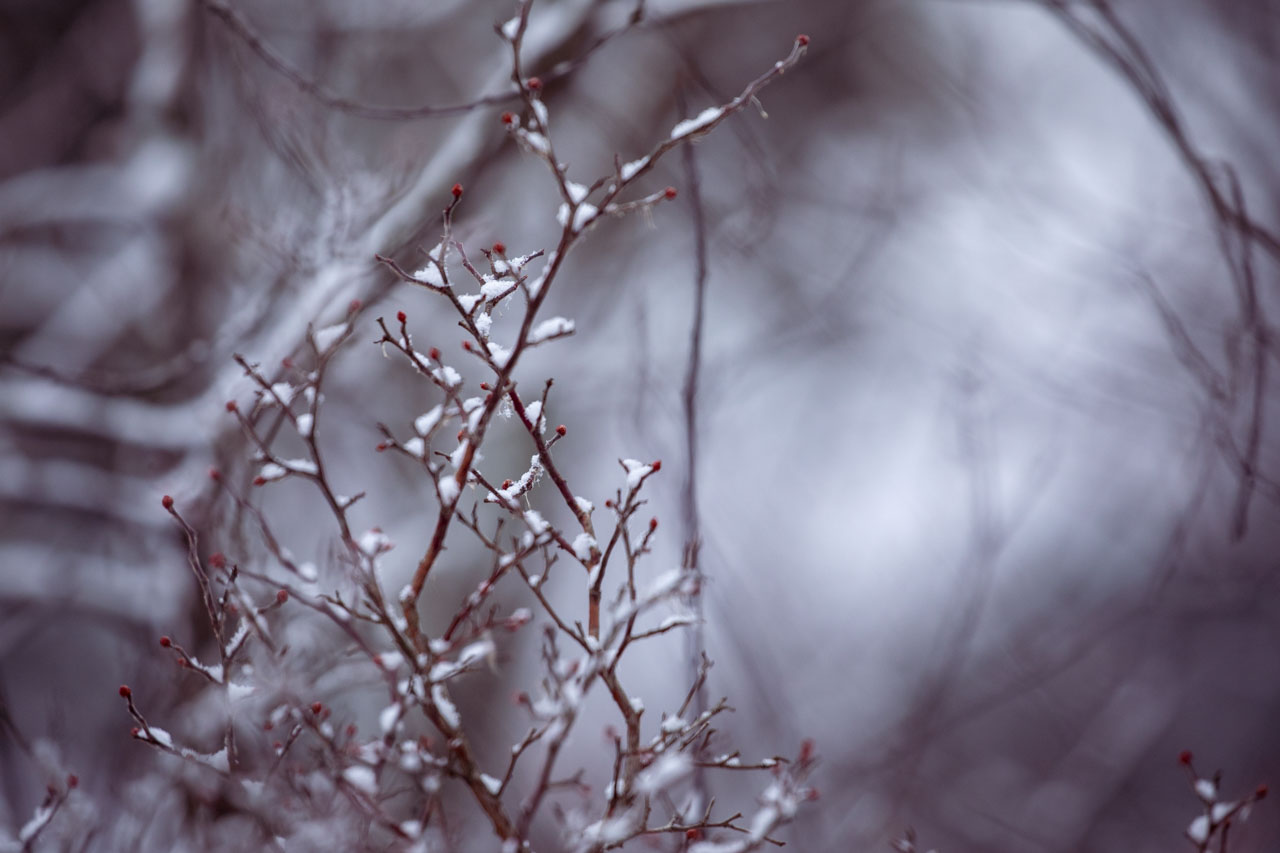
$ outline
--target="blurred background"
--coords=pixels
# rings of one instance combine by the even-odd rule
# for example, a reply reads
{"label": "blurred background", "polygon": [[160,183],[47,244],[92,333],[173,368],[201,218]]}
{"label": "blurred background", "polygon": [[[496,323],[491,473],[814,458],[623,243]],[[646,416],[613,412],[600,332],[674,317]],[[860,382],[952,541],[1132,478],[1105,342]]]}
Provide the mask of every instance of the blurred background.
{"label": "blurred background", "polygon": [[[817,741],[821,797],[785,834],[798,851],[881,850],[908,825],[940,852],[1177,850],[1199,806],[1175,757],[1188,748],[1232,797],[1280,779],[1280,620],[1277,342],[1280,3],[1199,0],[651,2],[631,27],[635,3],[562,0],[534,5],[524,63],[545,78],[557,152],[582,184],[645,152],[682,118],[729,99],[810,33],[805,60],[694,149],[693,173],[673,154],[643,188],[680,187],[681,197],[648,216],[604,222],[571,257],[544,311],[576,320],[576,336],[533,352],[516,373],[531,388],[555,377],[549,417],[571,431],[556,455],[575,491],[601,504],[620,483],[618,457],[665,460],[650,506],[663,523],[650,574],[680,564],[682,480],[689,468],[682,398],[695,306],[697,207],[705,220],[708,270],[696,464],[712,692],[737,708],[721,728],[745,756],[793,755],[804,737]],[[323,428],[336,482],[369,495],[357,516],[400,544],[387,561],[388,589],[408,578],[434,515],[429,483],[374,447],[378,420],[401,430],[434,402],[430,389],[375,347],[375,318],[405,310],[418,343],[456,352],[459,332],[442,303],[393,282],[374,252],[419,266],[455,180],[466,186],[456,234],[475,250],[501,239],[515,254],[555,245],[557,194],[545,168],[501,132],[502,103],[438,112],[509,88],[508,56],[493,28],[515,13],[512,2],[2,0],[0,29],[0,824],[21,827],[56,774],[76,772],[82,783],[48,838],[71,849],[124,849],[150,823],[157,839],[182,836],[181,810],[149,751],[132,741],[115,687],[127,681],[157,717],[178,721],[198,690],[154,644],[159,633],[197,637],[202,620],[183,545],[158,499],[172,493],[209,543],[241,561],[261,559],[205,475],[210,465],[242,477],[249,449],[222,404],[249,389],[232,353],[272,366],[299,349],[308,324],[334,322],[357,297],[366,307],[328,382]],[[500,748],[521,725],[507,697],[534,675],[526,653],[512,646],[502,669],[463,700]],[[337,536],[316,526],[311,496],[286,484],[263,498],[280,536],[299,557],[323,563]],[[681,643],[656,644],[630,675],[640,695],[679,698],[687,687]],[[460,545],[442,565],[432,606],[445,615],[476,583],[479,559]],[[1277,850],[1280,812],[1267,800],[1232,835],[1232,851]],[[484,463],[499,480],[528,464],[527,437],[497,432]],[[755,783],[712,780],[733,808],[748,810]],[[599,754],[593,721],[567,762]],[[614,31],[620,33],[561,76],[556,69]]]}

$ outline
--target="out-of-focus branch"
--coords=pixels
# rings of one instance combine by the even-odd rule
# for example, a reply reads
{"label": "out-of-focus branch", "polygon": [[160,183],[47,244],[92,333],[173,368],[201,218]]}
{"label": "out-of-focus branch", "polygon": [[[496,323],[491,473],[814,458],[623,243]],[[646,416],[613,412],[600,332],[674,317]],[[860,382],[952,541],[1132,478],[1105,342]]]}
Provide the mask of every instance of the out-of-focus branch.
{"label": "out-of-focus branch", "polygon": [[[481,107],[502,105],[519,101],[522,94],[516,89],[478,97],[457,104],[398,107],[371,104],[335,93],[293,65],[264,39],[242,13],[225,0],[197,0],[204,9],[219,20],[271,69],[286,79],[302,92],[327,108],[364,118],[382,121],[402,121],[462,115]],[[625,24],[596,38],[575,58],[559,63],[544,76],[548,83],[569,77],[594,54],[610,42],[643,21],[644,0],[639,0]],[[522,7],[526,9],[532,4],[524,3]]]}
{"label": "out-of-focus branch", "polygon": [[[1250,502],[1264,476],[1260,470],[1269,359],[1280,354],[1258,286],[1254,253],[1259,249],[1273,264],[1280,264],[1280,236],[1250,214],[1242,185],[1233,165],[1206,157],[1196,146],[1167,85],[1139,39],[1120,18],[1108,0],[1039,0],[1083,43],[1110,66],[1132,87],[1167,137],[1195,183],[1215,224],[1221,253],[1231,275],[1239,316],[1229,342],[1229,367],[1224,390],[1193,346],[1190,350],[1182,325],[1161,301],[1156,306],[1182,360],[1206,389],[1211,405],[1220,408],[1219,447],[1239,477],[1231,524],[1232,537],[1241,540],[1247,531]],[[1239,411],[1245,421],[1243,443],[1236,440],[1230,418]]]}
{"label": "out-of-focus branch", "polygon": [[[689,336],[689,350],[682,396],[686,461],[681,506],[684,541],[683,568],[693,576],[692,593],[686,602],[694,618],[686,633],[686,663],[690,683],[697,685],[692,697],[695,714],[701,715],[707,708],[705,677],[698,677],[706,653],[703,594],[705,579],[700,559],[701,535],[698,505],[698,482],[699,380],[702,367],[702,353],[708,272],[707,249],[707,230],[700,175],[693,146],[685,146],[682,152],[683,165],[693,223],[694,241],[693,313]],[[699,763],[694,772],[695,791],[702,802],[709,801],[705,769]],[[684,96],[679,97],[682,114],[687,113]]]}

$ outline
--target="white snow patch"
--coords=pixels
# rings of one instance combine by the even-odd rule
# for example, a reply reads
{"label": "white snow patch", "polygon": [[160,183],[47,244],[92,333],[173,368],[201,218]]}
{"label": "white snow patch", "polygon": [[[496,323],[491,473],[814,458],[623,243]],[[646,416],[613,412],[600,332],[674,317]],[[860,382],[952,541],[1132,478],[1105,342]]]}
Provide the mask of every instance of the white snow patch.
{"label": "white snow patch", "polygon": [[440,420],[443,414],[443,406],[437,405],[432,409],[415,419],[414,424],[415,431],[422,436],[427,436]]}
{"label": "white snow patch", "polygon": [[457,708],[452,702],[443,686],[435,683],[432,687],[432,700],[447,725],[454,729],[459,729],[461,721],[460,715]]}
{"label": "white snow patch", "polygon": [[455,503],[459,495],[459,487],[453,475],[445,474],[440,477],[438,481],[438,485],[441,501],[446,505],[451,505]]}
{"label": "white snow patch", "polygon": [[[18,839],[23,845],[22,849],[26,849],[26,845],[51,821],[54,811],[52,806],[40,806],[35,811],[31,819],[19,830]],[[6,843],[5,850],[10,849]]]}
{"label": "white snow patch", "polygon": [[314,340],[317,350],[322,353],[329,351],[343,337],[350,327],[348,323],[344,322],[332,325],[319,330],[314,333]]}
{"label": "white snow patch", "polygon": [[470,443],[464,439],[450,455],[450,464],[456,469],[460,468]]}
{"label": "white snow patch", "polygon": [[513,291],[515,285],[512,281],[503,279],[494,279],[486,275],[484,281],[481,287],[481,295],[486,301],[495,299],[508,294]]}
{"label": "white snow patch", "polygon": [[531,332],[529,338],[529,344],[536,344],[549,338],[571,334],[575,329],[575,324],[573,320],[558,316],[541,321]]}
{"label": "white snow patch", "polygon": [[656,600],[669,594],[679,587],[685,573],[685,569],[677,568],[665,572],[655,579],[646,592],[644,598],[648,601]]}
{"label": "white snow patch", "polygon": [[[573,210],[573,218],[571,228],[572,232],[581,232],[586,225],[597,216],[599,211],[596,206],[586,203],[582,203],[575,206]],[[563,226],[569,224],[570,214],[570,208],[568,204],[562,203],[559,207],[557,213],[557,222]]]}
{"label": "white snow patch", "polygon": [[667,752],[652,765],[639,774],[636,781],[636,789],[642,793],[651,794],[661,791],[679,782],[692,771],[692,763],[686,754],[678,752],[673,753]]}
{"label": "white snow patch", "polygon": [[270,386],[270,394],[265,397],[265,401],[269,404],[274,404],[277,399],[286,407],[290,405],[296,393],[296,390],[293,385],[287,382],[278,382]]}
{"label": "white snow patch", "polygon": [[518,138],[523,140],[528,147],[536,153],[546,155],[549,151],[549,144],[545,136],[540,133],[535,132],[524,129],[517,130]]}
{"label": "white snow patch", "polygon": [[716,121],[723,115],[724,111],[722,107],[711,107],[704,110],[695,117],[679,122],[671,131],[670,138],[674,139],[694,133]]}
{"label": "white snow patch", "polygon": [[377,665],[386,670],[393,671],[399,668],[404,662],[404,657],[402,653],[397,650],[392,650],[380,653],[375,656],[374,661]]}
{"label": "white snow patch", "polygon": [[642,169],[649,164],[649,157],[646,155],[637,160],[631,161],[623,164],[620,169],[621,178],[624,182],[630,180]]}
{"label": "white snow patch", "polygon": [[377,785],[376,774],[372,768],[362,765],[355,765],[345,769],[342,774],[343,779],[353,787],[371,796],[377,793]]}
{"label": "white snow patch", "polygon": [[263,464],[259,474],[263,479],[269,482],[281,479],[289,473],[286,468],[278,464],[269,462]]}
{"label": "white snow patch", "polygon": [[635,459],[624,459],[622,463],[627,472],[627,484],[629,489],[633,489],[637,487],[646,475],[652,472],[652,466]]}
{"label": "white snow patch", "polygon": [[360,548],[366,555],[374,556],[392,548],[393,543],[380,528],[373,528],[362,534],[359,543]]}
{"label": "white snow patch", "polygon": [[294,473],[314,475],[318,473],[318,469],[314,462],[308,459],[298,458],[283,460],[283,464],[289,471]]}
{"label": "white snow patch", "polygon": [[591,558],[591,552],[597,545],[595,538],[584,532],[579,534],[573,541],[572,545],[576,557],[581,561],[585,563]]}
{"label": "white snow patch", "polygon": [[545,286],[547,277],[555,265],[558,255],[557,251],[553,251],[546,257],[546,263],[537,278],[528,284],[528,288],[531,298],[537,297],[543,287]]}
{"label": "white snow patch", "polygon": [[242,700],[252,695],[256,688],[252,683],[246,683],[228,682],[226,686],[227,690],[228,699],[233,702]]}
{"label": "white snow patch", "polygon": [[621,815],[605,819],[589,825],[582,830],[583,840],[598,846],[622,842],[632,837],[635,831],[636,818],[628,812]]}
{"label": "white snow patch", "polygon": [[1203,845],[1208,839],[1210,828],[1209,816],[1202,815],[1195,818],[1188,827],[1186,834],[1194,843]]}
{"label": "white snow patch", "polygon": [[[1213,821],[1219,823],[1229,816],[1236,808],[1237,804],[1233,802],[1215,803],[1211,810]],[[1240,811],[1241,819],[1247,816],[1245,810]]]}
{"label": "white snow patch", "polygon": [[487,342],[490,358],[494,364],[499,368],[505,367],[511,356],[511,351],[504,347],[494,342]]}
{"label": "white snow patch", "polygon": [[669,630],[677,626],[695,624],[696,620],[693,616],[686,614],[678,614],[668,616],[662,620],[657,630]]}
{"label": "white snow patch", "polygon": [[532,107],[536,117],[544,129],[549,128],[549,113],[546,104],[539,97],[532,102]]}
{"label": "white snow patch", "polygon": [[458,663],[463,666],[467,666],[478,661],[491,657],[496,651],[493,641],[487,636],[465,646],[458,654]]}
{"label": "white snow patch", "polygon": [[434,287],[448,287],[441,273],[439,265],[431,263],[413,273],[413,277]]}
{"label": "white snow patch", "polygon": [[379,722],[381,731],[385,734],[394,731],[400,719],[402,712],[401,704],[397,703],[388,706],[379,714]]}
{"label": "white snow patch", "polygon": [[541,400],[536,400],[526,405],[526,415],[530,423],[538,427],[540,432],[545,430],[545,422],[541,422],[542,404]]}
{"label": "white snow patch", "polygon": [[451,366],[446,365],[438,370],[433,370],[432,375],[447,387],[452,388],[461,385],[462,379],[459,373]]}

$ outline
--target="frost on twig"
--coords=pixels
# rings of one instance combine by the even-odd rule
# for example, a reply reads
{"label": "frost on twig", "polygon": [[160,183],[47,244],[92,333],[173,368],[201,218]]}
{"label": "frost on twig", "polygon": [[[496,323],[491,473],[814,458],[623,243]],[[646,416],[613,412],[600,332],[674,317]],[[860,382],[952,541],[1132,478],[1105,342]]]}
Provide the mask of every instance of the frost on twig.
{"label": "frost on twig", "polygon": [[1192,753],[1184,750],[1179,756],[1179,763],[1185,770],[1192,790],[1202,807],[1202,813],[1193,819],[1185,831],[1185,835],[1199,853],[1206,853],[1215,848],[1221,853],[1226,853],[1233,824],[1247,820],[1255,803],[1265,798],[1268,792],[1268,786],[1264,784],[1258,786],[1249,794],[1241,798],[1232,800],[1223,798],[1220,793],[1221,773],[1215,773],[1210,777],[1205,777],[1196,771]]}
{"label": "frost on twig", "polygon": [[[677,197],[673,188],[636,196],[633,188],[669,151],[713,129],[799,60],[807,38],[736,97],[660,138],[646,155],[588,183],[575,182],[555,154],[553,122],[542,79],[524,76],[519,62],[532,4],[497,30],[511,51],[513,84],[525,113],[502,116],[515,140],[551,169],[558,198],[546,210],[561,226],[556,246],[509,251],[501,241],[476,251],[455,237],[452,221],[466,191],[456,183],[442,212],[440,237],[413,273],[388,256],[377,259],[406,285],[423,290],[456,320],[462,341],[416,342],[417,323],[404,311],[377,319],[375,346],[418,378],[428,400],[411,418],[377,424],[382,439],[369,451],[386,454],[422,483],[421,540],[399,543],[352,512],[368,484],[338,482],[327,454],[325,383],[331,363],[363,335],[357,304],[330,323],[308,331],[305,349],[276,366],[236,356],[249,388],[226,406],[251,448],[252,475],[242,484],[212,470],[222,498],[243,518],[251,535],[206,550],[185,507],[167,496],[162,505],[183,534],[210,631],[208,640],[160,638],[176,673],[195,676],[220,697],[220,712],[189,731],[164,729],[151,720],[131,687],[120,687],[136,740],[217,781],[266,839],[288,839],[316,820],[358,827],[362,845],[381,849],[445,837],[461,795],[504,850],[517,851],[554,822],[571,850],[596,851],[667,837],[707,850],[745,851],[780,842],[776,834],[816,792],[806,783],[816,757],[807,741],[793,760],[723,749],[716,725],[730,703],[697,706],[711,663],[704,657],[680,706],[652,709],[629,689],[621,663],[661,637],[698,621],[684,604],[697,577],[682,567],[647,577],[642,565],[659,535],[659,518],[638,516],[661,461],[626,457],[603,507],[573,488],[557,451],[574,433],[548,418],[556,403],[550,378],[532,389],[516,375],[529,348],[562,345],[580,330],[572,317],[540,315],[572,250],[600,217],[647,209]],[[539,672],[515,697],[523,718],[506,753],[472,745],[476,726],[464,697],[470,683],[494,680],[521,642],[540,649]],[[301,484],[321,497],[330,542],[325,569],[296,556],[257,498],[285,483]],[[691,776],[708,771],[763,774],[756,809],[732,811],[692,793]],[[611,716],[606,760],[594,768],[564,768],[565,746],[576,738],[593,693]],[[481,555],[467,588],[451,602],[448,585],[431,583],[441,555],[456,537],[468,537]],[[527,460],[509,471],[485,458],[494,422],[506,416],[519,426]],[[421,549],[407,584],[388,590],[384,562],[395,547]],[[372,704],[377,713],[362,732],[354,707]],[[571,606],[549,591],[554,584],[578,590]],[[245,803],[272,802],[269,816]]]}

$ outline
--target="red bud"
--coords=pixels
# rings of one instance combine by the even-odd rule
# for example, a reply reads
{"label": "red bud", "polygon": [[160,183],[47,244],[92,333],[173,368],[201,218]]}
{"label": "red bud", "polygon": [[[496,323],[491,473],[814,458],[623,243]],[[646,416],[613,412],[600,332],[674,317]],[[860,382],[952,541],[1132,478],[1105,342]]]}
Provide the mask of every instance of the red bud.
{"label": "red bud", "polygon": [[809,36],[805,34],[801,34],[796,37],[796,43],[803,47],[808,45],[810,41]]}
{"label": "red bud", "polygon": [[127,685],[121,685],[118,691],[119,695],[123,698],[130,698],[132,694],[131,688]]}
{"label": "red bud", "polygon": [[676,198],[678,193],[677,189],[673,187],[669,186],[664,190],[663,195],[666,199],[671,200]]}
{"label": "red bud", "polygon": [[456,199],[460,198],[463,193],[463,186],[459,183],[455,183],[451,190],[452,196]]}
{"label": "red bud", "polygon": [[406,322],[407,317],[405,312],[401,310],[397,312],[397,320],[402,324]]}
{"label": "red bud", "polygon": [[164,509],[169,510],[173,509],[174,503],[174,499],[168,495],[164,495],[162,499],[162,505]]}

